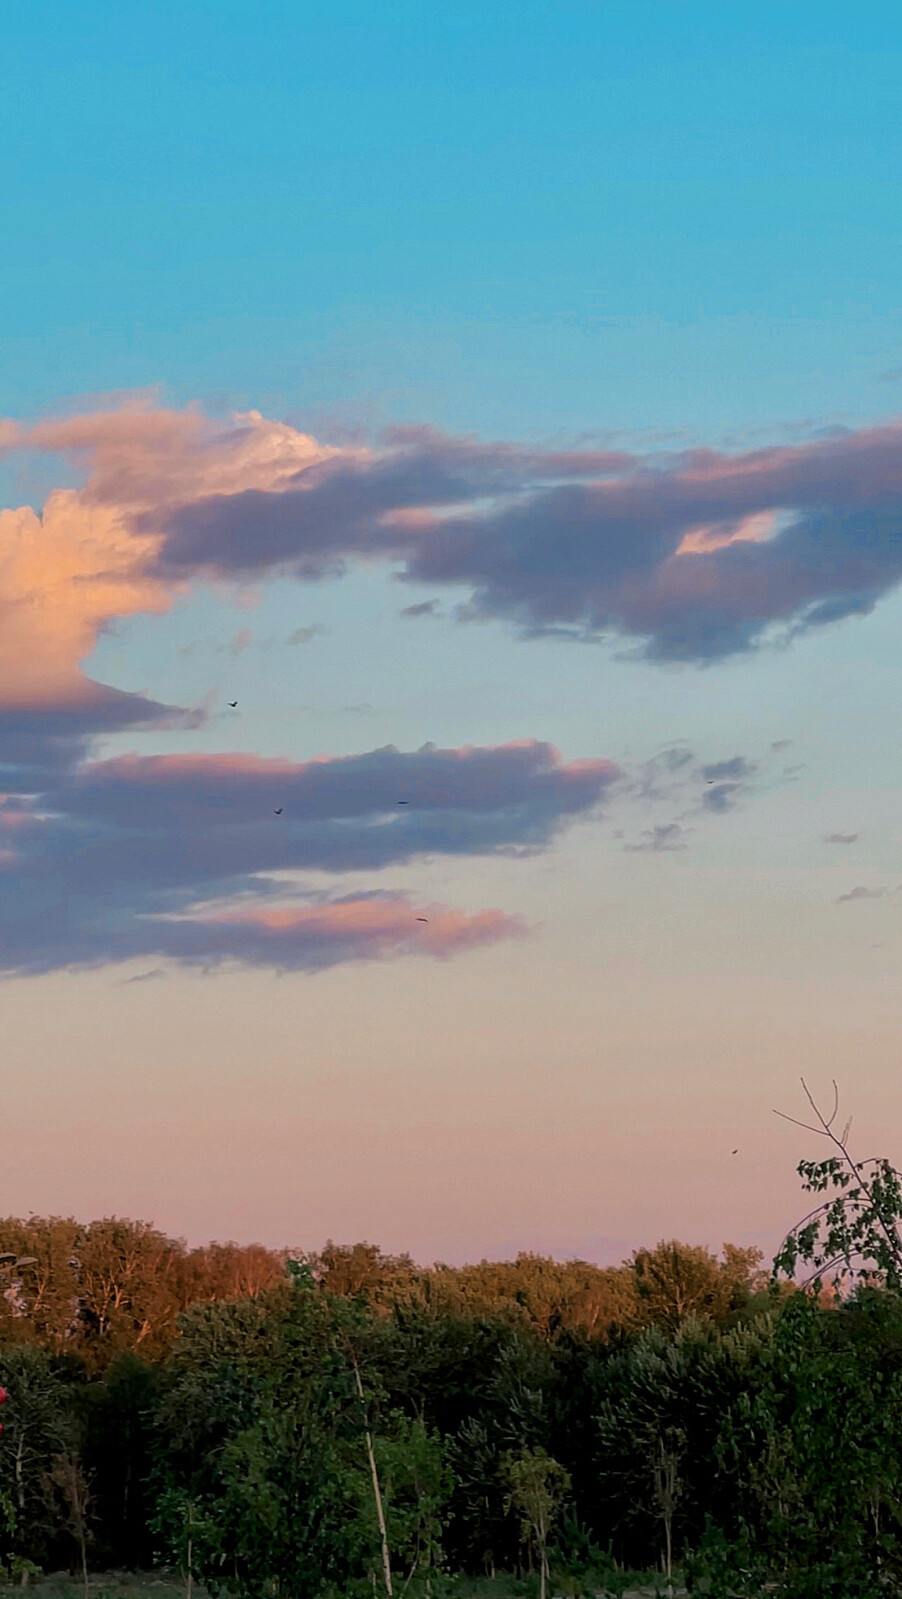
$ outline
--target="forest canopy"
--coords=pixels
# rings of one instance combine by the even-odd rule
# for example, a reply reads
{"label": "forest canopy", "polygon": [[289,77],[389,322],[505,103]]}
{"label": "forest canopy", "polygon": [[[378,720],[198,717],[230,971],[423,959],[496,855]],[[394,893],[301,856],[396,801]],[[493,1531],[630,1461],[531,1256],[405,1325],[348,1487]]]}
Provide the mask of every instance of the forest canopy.
{"label": "forest canopy", "polygon": [[144,1223],[36,1218],[0,1221],[0,1379],[7,1391],[0,1442],[0,1553],[8,1578],[82,1562],[85,1569],[169,1566],[234,1599],[267,1599],[271,1595],[437,1594],[459,1577],[509,1570],[557,1591],[616,1592],[625,1570],[679,1568],[692,1593],[756,1595],[774,1581],[789,1598],[902,1591],[902,1311],[899,1295],[865,1280],[840,1293],[770,1281],[755,1250],[726,1246],[720,1254],[667,1240],[612,1268],[521,1253],[514,1261],[423,1267],[366,1243],[326,1246],[314,1254],[223,1244],[193,1250]]}

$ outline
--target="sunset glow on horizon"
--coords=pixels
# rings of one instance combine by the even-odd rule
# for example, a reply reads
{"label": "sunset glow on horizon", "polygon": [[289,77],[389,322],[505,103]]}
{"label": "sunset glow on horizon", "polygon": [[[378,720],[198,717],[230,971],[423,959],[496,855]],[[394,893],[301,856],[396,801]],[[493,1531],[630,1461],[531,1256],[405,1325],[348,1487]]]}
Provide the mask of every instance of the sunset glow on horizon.
{"label": "sunset glow on horizon", "polygon": [[36,0],[4,20],[11,70],[6,129],[29,127],[10,178],[0,413],[0,986],[4,1152],[0,1214],[144,1217],[176,1236],[316,1248],[328,1238],[453,1262],[532,1251],[613,1263],[659,1237],[774,1248],[802,1207],[795,1167],[814,1141],[772,1112],[801,1113],[799,1078],[840,1097],[863,1153],[898,1159],[902,744],[896,735],[902,648],[902,364],[898,306],[898,16],[635,5],[374,7],[343,0],[321,16],[279,0],[262,15],[245,4]]}

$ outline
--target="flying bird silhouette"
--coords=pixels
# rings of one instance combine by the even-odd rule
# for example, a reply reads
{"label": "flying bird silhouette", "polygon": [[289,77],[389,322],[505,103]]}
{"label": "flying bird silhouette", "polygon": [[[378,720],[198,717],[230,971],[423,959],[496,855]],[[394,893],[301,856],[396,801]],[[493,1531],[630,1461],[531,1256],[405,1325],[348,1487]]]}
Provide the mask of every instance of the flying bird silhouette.
{"label": "flying bird silhouette", "polygon": [[405,806],[409,804],[409,801],[405,799],[399,799],[397,802],[398,805],[403,805]]}
{"label": "flying bird silhouette", "polygon": [[417,922],[427,923],[428,919],[424,917],[417,917]]}
{"label": "flying bird silhouette", "polygon": [[283,807],[280,807],[274,810],[273,814],[277,815],[281,815],[283,811]]}
{"label": "flying bird silhouette", "polygon": [[735,1155],[739,1152],[738,1149],[733,1149],[731,1154]]}
{"label": "flying bird silhouette", "polygon": [[231,702],[227,702],[231,708],[236,708],[238,704],[238,700]]}

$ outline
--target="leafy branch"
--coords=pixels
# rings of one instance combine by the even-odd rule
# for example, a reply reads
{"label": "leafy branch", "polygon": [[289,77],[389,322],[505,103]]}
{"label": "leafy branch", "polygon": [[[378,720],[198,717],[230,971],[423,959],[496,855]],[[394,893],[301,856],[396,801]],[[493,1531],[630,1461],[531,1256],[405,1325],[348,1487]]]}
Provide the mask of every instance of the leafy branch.
{"label": "leafy branch", "polygon": [[775,1110],[780,1117],[829,1141],[835,1152],[822,1161],[801,1160],[797,1169],[807,1193],[828,1195],[786,1235],[774,1262],[774,1276],[795,1277],[799,1262],[814,1268],[804,1285],[821,1282],[824,1276],[842,1271],[851,1280],[881,1279],[889,1289],[902,1290],[902,1237],[898,1228],[902,1219],[902,1174],[883,1156],[856,1161],[849,1149],[851,1117],[840,1134],[834,1129],[839,1110],[839,1091],[833,1080],[833,1109],[828,1116],[820,1109],[803,1077],[802,1086],[814,1116],[813,1124]]}

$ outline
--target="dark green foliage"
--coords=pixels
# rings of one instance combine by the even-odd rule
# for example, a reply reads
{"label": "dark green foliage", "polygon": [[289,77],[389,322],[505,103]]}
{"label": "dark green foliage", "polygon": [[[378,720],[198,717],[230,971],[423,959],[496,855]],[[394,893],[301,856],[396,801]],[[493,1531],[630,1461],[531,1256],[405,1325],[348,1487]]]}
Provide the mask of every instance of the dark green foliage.
{"label": "dark green foliage", "polygon": [[806,1295],[791,1296],[776,1321],[772,1337],[755,1352],[743,1386],[725,1419],[717,1449],[723,1471],[734,1481],[734,1513],[725,1529],[755,1550],[791,1595],[817,1594],[832,1599],[858,1592],[902,1590],[902,1305],[895,1296],[865,1290],[850,1302],[828,1312]]}
{"label": "dark green foliage", "polygon": [[[66,1483],[79,1482],[88,1492],[87,1556],[93,1569],[162,1562],[212,1593],[244,1599],[382,1599],[383,1553],[370,1454],[379,1480],[395,1599],[442,1599],[461,1572],[479,1580],[505,1568],[537,1591],[546,1555],[552,1594],[615,1593],[629,1585],[625,1569],[661,1571],[668,1548],[692,1594],[750,1599],[775,1591],[789,1599],[859,1599],[902,1594],[902,1293],[861,1282],[847,1298],[776,1289],[754,1299],[725,1280],[719,1287],[710,1263],[685,1253],[702,1286],[689,1312],[685,1260],[678,1260],[679,1314],[661,1314],[657,1325],[600,1335],[477,1306],[434,1307],[407,1294],[409,1273],[396,1271],[400,1299],[336,1291],[304,1267],[252,1297],[204,1302],[184,1313],[171,1353],[151,1364],[124,1352],[102,1371],[30,1344],[8,1347],[0,1360],[0,1381],[9,1390],[0,1438],[0,1555],[6,1574],[70,1566],[78,1553]],[[674,1251],[661,1245],[653,1262],[658,1293]],[[710,1278],[722,1296],[716,1316],[705,1283]]]}
{"label": "dark green foliage", "polygon": [[0,1451],[0,1502],[3,1508],[0,1551],[8,1572],[22,1572],[36,1565],[69,1563],[70,1555],[65,1530],[57,1513],[50,1479],[57,1459],[78,1452],[81,1440],[80,1412],[82,1395],[79,1370],[39,1349],[23,1346],[5,1353],[2,1364],[2,1382],[9,1395],[3,1410],[4,1429]]}
{"label": "dark green foliage", "polygon": [[152,1419],[161,1388],[162,1372],[128,1352],[117,1357],[99,1380],[84,1385],[82,1399],[84,1463],[92,1485],[95,1503],[103,1506],[104,1514],[96,1530],[92,1553],[96,1562],[116,1568],[148,1567],[153,1557],[153,1544],[148,1525],[154,1503],[148,1480],[151,1464]]}

